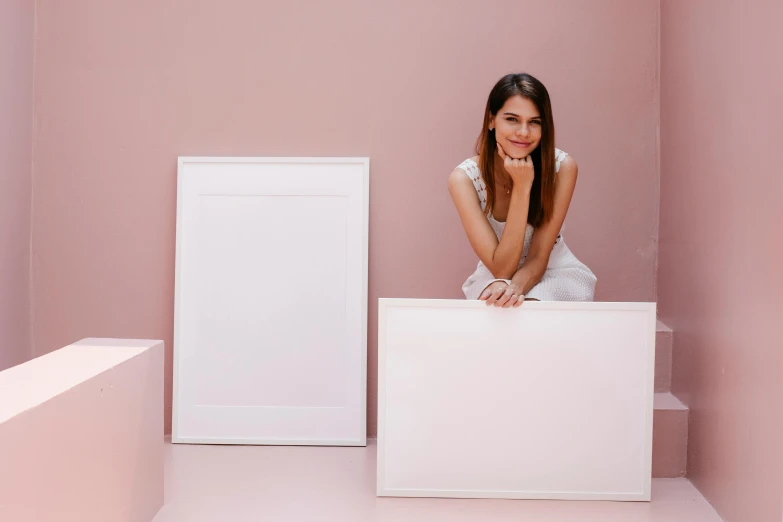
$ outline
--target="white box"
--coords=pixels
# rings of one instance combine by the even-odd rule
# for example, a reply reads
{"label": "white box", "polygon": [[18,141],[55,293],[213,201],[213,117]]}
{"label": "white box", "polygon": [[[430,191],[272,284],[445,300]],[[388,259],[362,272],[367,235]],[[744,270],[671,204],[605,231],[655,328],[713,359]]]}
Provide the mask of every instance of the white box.
{"label": "white box", "polygon": [[164,504],[164,390],[164,343],[160,341],[89,338],[0,372],[0,520],[13,522],[149,522]]}

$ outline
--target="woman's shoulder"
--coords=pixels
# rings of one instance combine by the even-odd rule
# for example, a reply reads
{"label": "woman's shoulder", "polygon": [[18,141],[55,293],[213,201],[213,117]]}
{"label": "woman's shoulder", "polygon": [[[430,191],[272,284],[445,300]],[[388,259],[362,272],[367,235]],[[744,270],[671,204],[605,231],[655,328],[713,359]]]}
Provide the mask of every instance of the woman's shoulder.
{"label": "woman's shoulder", "polygon": [[555,172],[559,172],[561,166],[565,166],[569,168],[575,168],[576,163],[573,157],[563,150],[555,148]]}
{"label": "woman's shoulder", "polygon": [[479,156],[474,156],[463,161],[453,170],[448,179],[449,186],[453,189],[460,186],[468,187],[472,185],[476,192],[481,193],[484,189],[484,183],[478,165]]}
{"label": "woman's shoulder", "polygon": [[456,168],[464,170],[467,172],[474,169],[478,169],[479,156],[474,156],[469,158],[468,158],[461,162]]}
{"label": "woman's shoulder", "polygon": [[481,177],[479,166],[478,167],[479,157],[477,156],[473,156],[462,161],[454,170],[455,173],[465,173],[462,175],[467,175],[471,180],[476,181],[476,179]]}

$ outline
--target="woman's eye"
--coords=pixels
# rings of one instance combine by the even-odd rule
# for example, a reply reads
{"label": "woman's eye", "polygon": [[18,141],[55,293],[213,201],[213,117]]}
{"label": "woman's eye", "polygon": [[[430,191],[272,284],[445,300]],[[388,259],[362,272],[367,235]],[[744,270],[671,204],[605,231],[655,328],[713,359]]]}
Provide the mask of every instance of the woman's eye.
{"label": "woman's eye", "polygon": [[511,122],[515,122],[518,121],[514,118],[509,117],[508,119],[507,117],[507,121]]}
{"label": "woman's eye", "polygon": [[542,123],[540,121],[536,120],[530,122],[532,123],[530,124],[539,125]]}

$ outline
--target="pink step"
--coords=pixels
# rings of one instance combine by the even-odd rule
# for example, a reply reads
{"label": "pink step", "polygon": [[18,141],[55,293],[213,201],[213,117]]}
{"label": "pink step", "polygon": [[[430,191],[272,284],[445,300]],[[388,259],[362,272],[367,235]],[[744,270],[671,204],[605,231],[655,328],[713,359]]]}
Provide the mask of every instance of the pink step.
{"label": "pink step", "polygon": [[673,337],[672,330],[658,320],[657,326],[655,348],[656,346],[655,361],[655,392],[669,392],[671,388],[672,356],[672,343]]}
{"label": "pink step", "polygon": [[653,478],[677,478],[686,476],[688,423],[689,409],[671,393],[673,331],[658,320],[656,334],[655,387],[653,442]]}
{"label": "pink step", "polygon": [[0,521],[20,522],[150,522],[163,504],[163,359],[163,341],[107,339],[86,339],[77,343],[0,372]]}
{"label": "pink step", "polygon": [[688,420],[689,409],[673,395],[668,393],[655,393],[654,404],[653,429],[653,453],[652,476],[656,478],[675,478],[684,477],[686,473],[687,455]]}

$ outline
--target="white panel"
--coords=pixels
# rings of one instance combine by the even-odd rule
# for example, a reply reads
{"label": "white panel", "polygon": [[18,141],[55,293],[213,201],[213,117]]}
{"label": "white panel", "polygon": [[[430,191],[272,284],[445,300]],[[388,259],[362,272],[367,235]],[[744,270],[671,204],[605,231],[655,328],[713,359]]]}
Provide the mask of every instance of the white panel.
{"label": "white panel", "polygon": [[518,308],[495,308],[478,301],[383,299],[379,300],[379,352],[378,495],[385,496],[415,496],[603,500],[649,500],[651,479],[654,351],[656,319],[654,303],[605,303],[527,302]]}
{"label": "white panel", "polygon": [[173,442],[212,443],[366,445],[366,349],[368,205],[369,161],[365,158],[179,158],[178,187]]}

